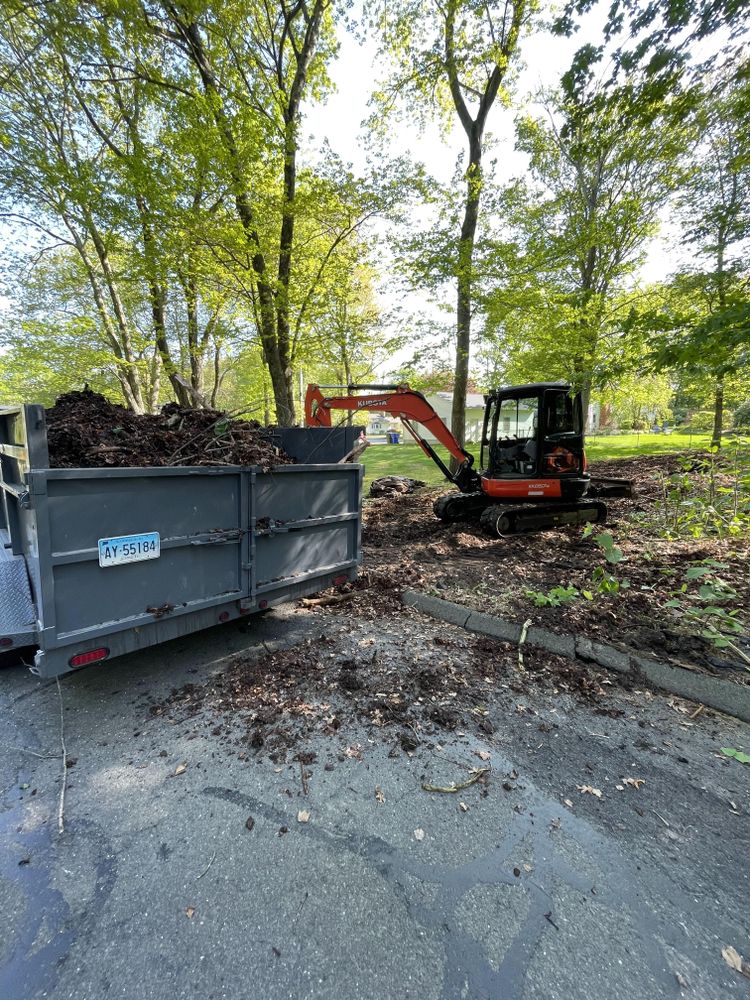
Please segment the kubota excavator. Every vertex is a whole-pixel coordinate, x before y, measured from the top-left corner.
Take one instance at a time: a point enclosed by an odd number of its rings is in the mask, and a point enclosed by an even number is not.
[[[332,410],[358,411],[376,410],[398,418],[423,450],[460,491],[439,497],[432,506],[437,517],[446,522],[478,519],[486,533],[497,536],[552,528],[560,525],[605,521],[607,514],[605,503],[591,497],[633,495],[629,480],[591,479],[586,466],[581,398],[567,383],[545,382],[498,389],[486,394],[481,444],[480,471],[474,469],[474,456],[465,450],[423,394],[404,385],[308,386],[305,405],[307,426],[332,426]],[[443,445],[459,466],[453,473],[414,425],[422,425]],[[347,395],[325,396],[323,391],[346,389]]]

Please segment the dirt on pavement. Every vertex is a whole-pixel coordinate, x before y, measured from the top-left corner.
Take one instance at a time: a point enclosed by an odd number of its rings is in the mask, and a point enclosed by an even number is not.
[[[623,714],[614,696],[617,686],[607,674],[533,647],[524,648],[521,667],[517,645],[467,633],[455,627],[433,622],[399,603],[374,629],[372,620],[357,614],[320,615],[323,633],[287,649],[235,655],[225,669],[206,683],[190,683],[172,691],[168,699],[148,704],[147,712],[181,725],[196,726],[196,735],[208,727],[227,752],[243,760],[261,751],[278,764],[292,757],[308,764],[304,750],[310,737],[321,733],[331,737],[331,754],[348,745],[347,755],[356,757],[359,752],[353,734],[364,724],[371,740],[391,746],[394,753],[408,752],[450,731],[487,739],[501,726],[504,712],[529,713],[529,725],[536,725],[528,700],[539,690],[570,697],[590,707],[593,713],[617,718]]]

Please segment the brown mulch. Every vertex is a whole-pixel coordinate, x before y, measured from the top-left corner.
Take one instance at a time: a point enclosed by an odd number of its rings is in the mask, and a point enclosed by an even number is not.
[[[291,463],[292,459],[273,443],[271,432],[256,422],[232,419],[217,411],[186,409],[168,402],[157,415],[137,415],[85,387],[83,391],[63,394],[46,413],[50,466],[54,468],[141,467],[240,465],[258,465],[265,469]]]
[[[734,606],[750,610],[750,538],[665,540],[655,531],[642,531],[637,520],[652,513],[663,492],[663,477],[679,469],[679,456],[661,455],[592,463],[591,473],[635,480],[636,492],[633,499],[608,499],[609,518],[606,526],[626,557],[615,567],[605,564],[601,550],[592,539],[584,539],[580,527],[497,539],[486,537],[476,523],[442,524],[432,514],[432,502],[443,490],[427,489],[406,498],[395,496],[369,502],[364,509],[364,578],[353,586],[363,588],[362,605],[367,608],[366,587],[371,591],[373,606],[383,608],[387,596],[395,602],[404,588],[425,589],[448,600],[516,621],[528,620],[557,632],[579,634],[636,648],[686,667],[705,669],[747,684],[750,676],[731,651],[716,649],[711,642],[687,633],[677,613],[665,605],[682,585],[688,567],[699,560],[712,559],[727,565],[717,574],[739,593]],[[525,591],[546,593],[559,586],[590,590],[592,571],[599,565],[629,582],[629,588],[612,595],[597,594],[593,602],[581,598],[557,607],[536,607]],[[701,586],[699,580],[688,583],[691,592]]]
[[[392,621],[379,633],[357,621],[333,635],[308,640],[284,650],[235,655],[226,669],[204,684],[190,683],[172,691],[166,700],[149,705],[150,714],[193,725],[195,734],[207,729],[242,759],[260,751],[281,762],[313,735],[333,737],[337,745],[352,745],[356,725],[365,725],[370,738],[393,746],[394,752],[409,751],[445,731],[469,732],[488,739],[502,723],[502,714],[508,711],[537,715],[523,696],[537,690],[564,693],[612,718],[625,713],[611,702],[612,687],[607,676],[529,646],[525,651],[525,672],[519,672],[517,646],[438,625],[424,624],[414,613],[401,609],[402,621]],[[350,757],[360,754],[356,743],[346,751]]]

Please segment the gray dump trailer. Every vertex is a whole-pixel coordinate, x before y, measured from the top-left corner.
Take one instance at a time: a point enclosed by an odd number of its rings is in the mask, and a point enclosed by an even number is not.
[[[36,646],[32,671],[46,678],[269,608],[355,578],[360,557],[361,465],[335,464],[353,445],[358,428],[278,430],[278,443],[301,463],[263,471],[256,467],[208,467],[49,469],[44,409],[37,405],[0,407],[0,649]]]

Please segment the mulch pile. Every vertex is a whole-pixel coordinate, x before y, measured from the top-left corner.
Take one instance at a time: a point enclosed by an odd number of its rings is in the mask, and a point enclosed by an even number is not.
[[[266,470],[274,466],[293,463],[292,459],[273,443],[271,432],[255,421],[233,420],[218,411],[186,409],[168,402],[157,415],[137,415],[87,388],[82,391],[63,394],[46,413],[50,466],[54,468],[68,468],[257,465]]]

